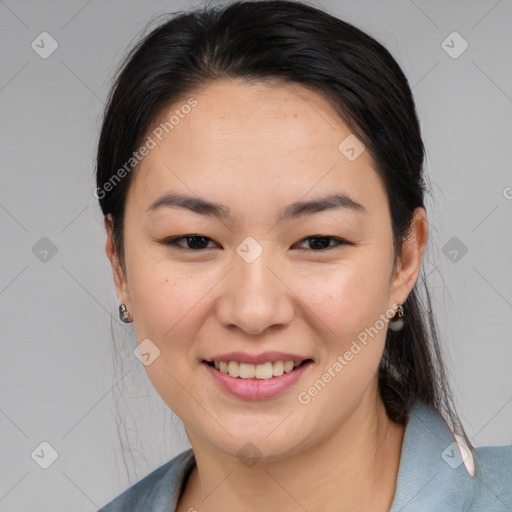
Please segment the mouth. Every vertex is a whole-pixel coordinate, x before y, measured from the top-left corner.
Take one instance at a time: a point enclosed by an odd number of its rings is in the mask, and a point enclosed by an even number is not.
[[[240,380],[267,380],[282,376],[283,374],[292,373],[305,365],[313,362],[313,359],[309,358],[299,361],[284,361],[280,360],[274,361],[269,361],[259,364],[244,363],[236,361],[211,361],[203,360],[202,363],[212,368],[221,373]]]

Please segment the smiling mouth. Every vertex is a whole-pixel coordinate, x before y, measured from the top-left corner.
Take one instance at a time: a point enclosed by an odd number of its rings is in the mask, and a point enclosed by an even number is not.
[[[267,362],[260,364],[240,363],[236,361],[209,361],[203,360],[202,362],[222,373],[234,378],[243,379],[251,379],[266,380],[280,376],[286,373],[290,373],[307,363],[312,363],[313,359],[306,359],[302,361],[279,361]]]

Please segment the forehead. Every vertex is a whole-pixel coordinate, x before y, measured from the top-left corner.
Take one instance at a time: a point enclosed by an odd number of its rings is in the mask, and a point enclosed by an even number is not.
[[[382,200],[383,189],[368,151],[364,151],[352,162],[339,149],[340,143],[351,135],[351,131],[323,96],[297,84],[252,82],[237,80],[219,80],[210,84],[204,89],[193,92],[162,111],[148,133],[156,144],[143,159],[136,171],[130,192],[146,205],[158,195],[167,190],[176,190],[199,195],[226,203],[226,194],[246,205],[252,201],[262,204],[275,199],[289,202],[298,199],[311,191],[312,195],[332,192],[333,188],[351,192],[360,202]],[[185,108],[190,98],[194,99],[195,107]],[[159,126],[161,132],[160,139],[154,135]]]

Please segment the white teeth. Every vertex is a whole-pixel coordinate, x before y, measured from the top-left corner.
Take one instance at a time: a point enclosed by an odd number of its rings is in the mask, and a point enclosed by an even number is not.
[[[239,376],[242,378],[254,378],[255,376],[255,372],[256,368],[254,364],[243,363],[239,363]]]
[[[292,371],[294,367],[294,362],[292,361],[286,361],[284,364],[284,372],[287,372],[285,373]]]
[[[214,365],[217,370],[232,377],[237,377],[245,379],[250,379],[254,378],[264,380],[283,375],[283,373],[288,373],[301,364],[301,361],[284,361],[268,362],[256,365],[248,363],[240,363],[236,361],[231,361],[227,362],[221,361],[215,361]]]
[[[284,372],[284,362],[282,361],[278,361],[274,363],[273,362],[273,367],[272,372],[273,376],[281,376]]]
[[[228,375],[235,377],[239,377],[239,364],[235,361],[231,361],[228,363],[227,372],[225,372],[230,374]]]
[[[273,366],[272,362],[267,362],[265,363],[256,365],[255,368],[255,377],[258,379],[269,379],[273,377]]]

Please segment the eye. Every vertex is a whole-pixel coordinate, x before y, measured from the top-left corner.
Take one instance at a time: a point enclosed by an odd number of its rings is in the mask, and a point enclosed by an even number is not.
[[[310,247],[311,250],[318,251],[329,249],[345,244],[350,244],[346,241],[337,237],[327,236],[314,236],[312,237],[308,237],[303,239],[300,243],[301,244],[309,241],[313,241],[312,247]],[[333,241],[336,245],[329,245],[329,241]]]
[[[168,246],[174,246],[185,250],[200,251],[208,248],[208,242],[215,243],[209,238],[202,235],[184,235],[182,236],[170,237],[161,242]],[[338,237],[326,236],[318,236],[314,236],[305,238],[299,242],[299,246],[307,242],[311,242],[309,249],[307,246],[306,248],[317,252],[322,251],[346,244],[350,243]],[[334,245],[330,244],[334,241]]]
[[[182,236],[178,236],[166,239],[162,242],[164,245],[175,246],[187,250],[194,250],[196,251],[205,249],[208,242],[209,241],[213,243],[210,238],[200,235],[186,235]],[[184,247],[183,243],[188,244]]]

